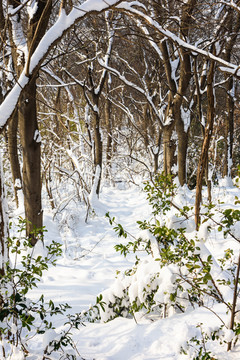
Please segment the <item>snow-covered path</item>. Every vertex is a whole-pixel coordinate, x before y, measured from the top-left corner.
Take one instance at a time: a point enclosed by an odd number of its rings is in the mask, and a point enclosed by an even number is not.
[[[114,246],[127,240],[119,239],[105,217],[105,213],[109,212],[111,217],[115,216],[117,222],[121,223],[125,229],[135,236],[139,232],[136,220],[144,220],[150,216],[151,210],[146,200],[146,194],[135,187],[124,190],[109,188],[104,190],[99,201],[94,202],[96,214],[89,216],[87,224],[84,222],[85,214],[82,208],[77,209],[74,203],[69,207],[61,221],[59,226],[52,221],[52,214],[45,212],[45,224],[48,230],[46,243],[53,239],[62,243],[65,250],[64,256],[58,261],[56,267],[51,267],[48,272],[44,274],[42,281],[38,289],[34,290],[33,297],[38,298],[43,292],[47,300],[51,299],[55,302],[67,303],[72,307],[71,313],[80,312],[88,308],[90,304],[94,304],[97,295],[113,284],[117,270],[123,271],[133,266],[135,255],[130,255],[125,259],[120,253],[116,253]],[[208,311],[202,308],[193,312],[178,314],[166,319],[158,320],[154,322],[138,314],[138,324],[132,319],[118,318],[107,323],[89,323],[74,333],[74,340],[81,356],[87,360],[169,360],[173,359],[182,360],[192,358],[180,353],[180,349],[184,342],[195,334],[196,326],[199,322],[205,322],[212,327],[216,326],[216,317]],[[239,356],[239,346],[232,353],[226,353],[224,344],[220,354],[218,347],[219,360],[237,360]],[[36,355],[40,344],[36,343],[31,345]],[[55,325],[61,326],[62,318]]]
[[[114,246],[127,240],[117,237],[105,214],[109,212],[111,217],[115,217],[117,222],[121,223],[125,229],[134,235],[139,231],[136,222],[138,220],[142,220],[150,215],[150,208],[146,200],[146,195],[135,188],[126,190],[106,189],[101,195],[101,200],[95,203],[95,209],[96,215],[90,216],[86,225],[84,221],[85,215],[82,209],[70,208],[64,218],[64,224],[59,232],[56,224],[52,223],[52,214],[45,213],[45,225],[48,230],[46,242],[53,240],[63,243],[63,248],[65,253],[62,259],[58,260],[56,267],[52,267],[43,277],[43,281],[37,290],[34,290],[34,297],[38,297],[43,291],[47,299],[51,299],[60,302],[67,302],[73,307],[72,312],[78,312],[88,308],[90,303],[94,303],[97,295],[102,291],[113,283],[117,270],[124,270],[132,266],[134,260],[134,256],[124,257],[115,251]]]

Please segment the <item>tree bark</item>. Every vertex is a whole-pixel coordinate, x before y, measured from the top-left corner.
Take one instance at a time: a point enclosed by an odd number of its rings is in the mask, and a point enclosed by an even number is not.
[[[18,77],[25,66],[26,68],[26,74],[30,79],[29,83],[23,90],[19,99],[18,108],[19,133],[23,151],[23,171],[22,175],[25,211],[25,216],[27,221],[26,236],[30,238],[32,245],[35,245],[37,238],[32,233],[35,228],[42,228],[43,220],[42,216],[41,195],[41,165],[40,138],[37,121],[36,88],[36,81],[38,74],[30,75],[29,71],[30,67],[31,57],[43,36],[46,30],[51,12],[52,0],[38,0],[35,13],[28,22],[26,32],[26,39],[28,50],[28,59],[23,57],[19,58],[19,53],[17,47],[18,38],[16,40],[11,21],[17,21],[19,28],[23,27],[23,23],[20,12],[15,19],[9,21],[9,31],[11,43],[12,56],[15,70]],[[20,3],[15,0],[8,0],[10,5],[16,8]]]
[[[186,164],[188,140],[188,130],[185,126],[181,111],[183,100],[188,88],[192,75],[190,57],[190,52],[182,48],[179,49],[180,65],[179,77],[178,84],[173,78],[172,74],[174,70],[171,63],[166,40],[163,40],[160,46],[163,58],[166,75],[169,88],[168,101],[168,107],[166,113],[166,118],[165,123],[169,124],[170,120],[172,125],[167,125],[167,129],[164,129],[165,136],[164,137],[164,161],[166,161],[164,168],[167,174],[172,173],[172,168],[173,164],[177,164],[178,168],[178,176],[181,187],[186,183]],[[182,12],[180,30],[181,37],[184,39],[188,37],[189,29],[192,19],[191,15],[196,4],[196,0],[189,0],[183,5]],[[170,133],[176,127],[177,139],[174,139]],[[177,162],[174,155],[176,146],[176,140],[178,141]]]
[[[176,84],[172,77],[172,71],[169,52],[166,39],[160,43],[160,47],[164,61],[164,66],[165,70],[169,89],[168,96],[168,105],[165,116],[165,125],[163,129],[163,135],[164,157],[164,172],[167,176],[167,174],[172,174],[172,168],[176,160],[174,159],[174,155],[176,147],[175,141],[172,137],[173,132],[175,124],[174,114],[173,112],[172,103],[175,95],[177,91]]]
[[[197,176],[196,190],[195,205],[195,220],[196,230],[200,229],[199,228],[200,222],[200,208],[201,200],[202,186],[203,176],[204,176],[208,159],[208,152],[211,138],[213,129],[214,117],[215,110],[214,97],[213,89],[214,71],[215,65],[213,60],[210,65],[207,81],[207,98],[208,102],[207,113],[207,121],[205,129],[204,136],[201,153],[198,165]]]
[[[223,176],[231,177],[231,173],[233,153],[233,142],[234,120],[234,84],[233,79],[231,76],[226,83],[226,112],[224,134],[224,140],[225,144],[224,155],[224,161]],[[233,9],[230,9],[224,25],[224,30],[228,32],[228,41],[226,41],[224,56],[226,61],[230,61],[232,53],[233,48],[236,42],[240,27],[240,13],[237,13],[236,18],[234,18],[234,13]]]
[[[164,127],[163,130],[163,134],[164,154],[164,171],[165,175],[172,174],[172,170],[174,165],[176,162],[175,155],[176,145],[174,139],[172,138],[174,126],[174,122],[171,123],[171,124]]]
[[[3,172],[1,157],[0,158],[0,275],[1,277],[4,273],[4,268],[5,264],[8,259],[8,248],[7,241],[9,234],[8,218],[7,213],[7,201],[6,201],[4,185]],[[1,295],[0,297],[0,307],[1,305]]]
[[[22,179],[19,160],[18,153],[18,148],[17,146],[18,142],[17,138],[18,122],[18,110],[16,109],[9,121],[8,124],[8,132],[7,130],[8,138],[8,150],[11,168],[13,182],[15,198],[16,206],[18,207],[19,205],[18,192],[22,187]]]
[[[94,135],[94,158],[95,172],[94,176],[96,176],[96,170],[97,168],[100,169],[100,173],[97,174],[98,178],[98,181],[96,185],[96,193],[98,197],[100,192],[100,188],[102,169],[102,142],[100,130],[100,117],[98,111],[94,111],[93,117]]]
[[[42,228],[43,223],[41,197],[41,152],[40,148],[41,144],[37,121],[36,98],[36,80],[34,77],[23,91],[22,95],[19,101],[19,120],[20,136],[23,153],[23,187],[25,211],[25,215],[27,222],[27,235],[30,239],[33,246],[37,240],[35,236],[31,234],[34,228]]]
[[[179,118],[177,118],[176,125],[176,129],[178,137],[178,151],[177,155],[178,171],[178,177],[180,185],[183,186],[186,182],[186,177],[187,173],[186,166],[187,155],[188,141],[188,130],[184,128],[184,123],[182,119],[181,114],[179,114]],[[179,112],[182,111],[180,107]]]
[[[231,172],[233,153],[233,142],[234,120],[234,100],[232,95],[233,87],[233,80],[232,78],[227,81],[226,88],[227,92],[226,105],[226,113],[224,131],[224,140],[225,144],[224,155],[224,163],[223,176],[231,177]]]
[[[153,151],[154,165],[154,174],[157,174],[159,170],[159,155],[161,146],[162,136],[162,131],[163,130],[159,129],[159,132],[156,145],[155,146],[157,147],[157,151],[155,150]]]
[[[106,99],[105,110],[105,117],[107,133],[106,153],[106,157],[107,177],[110,177],[111,167],[112,149],[112,129],[111,110],[111,104],[109,100],[110,99]]]

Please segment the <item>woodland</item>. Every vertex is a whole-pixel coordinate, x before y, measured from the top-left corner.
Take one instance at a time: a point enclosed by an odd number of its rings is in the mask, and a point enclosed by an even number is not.
[[[104,188],[119,188],[129,186],[145,189],[155,217],[154,224],[146,219],[139,221],[140,229],[151,235],[143,247],[146,253],[161,262],[161,269],[166,265],[188,268],[189,277],[178,269],[179,279],[175,280],[176,288],[169,290],[171,306],[161,299],[160,318],[167,318],[172,307],[183,313],[189,306],[202,305],[206,296],[217,303],[225,304],[231,319],[230,324],[225,326],[234,335],[222,341],[230,353],[240,333],[240,324],[236,321],[240,264],[239,249],[240,235],[234,228],[240,220],[239,202],[237,192],[229,205],[217,207],[215,193],[221,184],[238,189],[240,150],[240,1],[236,0],[85,0],[0,0],[0,249],[0,267],[1,285],[0,302],[0,324],[10,318],[13,323],[19,321],[25,330],[31,328],[33,321],[23,314],[26,305],[16,312],[16,303],[23,304],[27,290],[36,285],[30,274],[27,286],[15,281],[17,267],[10,265],[12,253],[23,257],[22,265],[40,279],[46,263],[60,253],[57,243],[50,245],[49,254],[30,266],[32,260],[21,255],[16,234],[20,231],[24,239],[23,247],[36,247],[44,241],[44,211],[51,209],[53,220],[57,220],[74,202],[76,208],[81,205],[81,221],[87,224],[98,214],[97,208]],[[225,254],[218,263],[222,271],[230,271],[231,278],[214,280],[213,270],[215,261],[196,241],[188,238],[188,225],[182,227],[170,226],[165,217],[171,211],[188,224],[198,237],[207,222],[209,232],[214,227],[225,237],[230,236],[234,242],[233,251],[224,247]],[[98,321],[102,317],[107,321],[114,319],[118,313],[130,315],[143,309],[151,313],[156,305],[155,295],[160,287],[159,282],[147,298],[139,302],[135,299],[131,302],[131,311],[122,302],[117,305],[102,295],[97,297],[95,310],[71,320],[70,328],[77,328],[82,321]],[[23,344],[21,331],[15,333],[0,325],[0,339],[18,348],[27,356],[28,352]],[[141,239],[136,241],[117,245],[116,250],[124,255],[142,249]],[[200,346],[195,340],[199,352],[189,355],[191,359],[215,359],[204,346]],[[119,237],[128,238],[128,233],[108,212],[107,217]],[[192,194],[190,202],[184,205],[175,198],[184,190]],[[231,300],[226,300],[224,291],[218,289],[217,282],[232,289]],[[177,301],[178,291],[188,295],[189,305]],[[12,354],[6,345],[2,345],[2,358],[11,359]],[[114,312],[101,313],[103,306],[109,306]],[[51,359],[46,347],[42,359]],[[154,241],[158,242],[158,255],[154,254]],[[24,212],[17,221],[17,214],[22,205]],[[59,359],[76,359],[64,353]],[[53,348],[57,351],[63,346],[64,340]],[[64,309],[52,308],[53,313],[59,314]],[[14,284],[12,292],[6,289],[8,283]],[[183,280],[192,288],[184,289]],[[186,259],[183,265],[177,253]],[[135,266],[142,266],[137,258]],[[214,334],[212,340],[222,336]],[[205,255],[199,255],[200,247]],[[192,276],[198,273],[198,281]],[[125,297],[122,292],[117,299]],[[228,197],[222,194],[221,201]]]

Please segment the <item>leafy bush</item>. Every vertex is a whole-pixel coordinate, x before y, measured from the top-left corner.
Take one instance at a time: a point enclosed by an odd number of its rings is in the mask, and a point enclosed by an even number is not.
[[[153,219],[138,222],[139,227],[145,233],[145,237],[139,238],[116,246],[116,250],[126,256],[131,252],[136,253],[140,250],[144,250],[147,254],[146,258],[141,260],[136,255],[136,262],[133,268],[119,275],[114,285],[102,293],[103,300],[106,304],[104,312],[99,308],[100,317],[104,322],[119,316],[131,316],[141,310],[148,314],[157,314],[161,317],[170,316],[177,312],[181,312],[201,306],[213,312],[220,320],[225,331],[230,331],[234,334],[230,340],[220,338],[228,344],[228,351],[238,338],[240,326],[236,318],[237,309],[236,305],[239,294],[238,288],[240,265],[240,258],[236,258],[232,249],[227,249],[222,259],[215,259],[206,246],[201,233],[194,230],[192,225],[194,216],[193,207],[185,206],[179,208],[175,201],[176,193],[176,187],[170,177],[158,175],[153,184],[146,183],[145,190],[153,211]],[[211,204],[203,207],[202,223],[208,233],[213,230],[222,233],[223,237],[229,236],[236,241],[240,242],[233,228],[240,219],[240,211],[236,209],[223,209]],[[231,319],[228,323],[212,310],[213,304],[220,303],[224,305],[226,313]],[[198,348],[198,354],[196,359],[207,359],[211,358],[199,339],[191,340]],[[116,223],[114,218],[107,214],[110,223],[119,236],[126,238],[128,234],[121,225]],[[220,340],[219,336],[205,337],[205,340]]]
[[[74,343],[71,337],[71,329],[79,327],[82,323],[81,316],[77,314],[74,316],[68,315],[65,321],[65,327],[62,333],[58,334],[54,331],[53,318],[58,315],[64,315],[70,307],[68,304],[60,304],[56,306],[51,300],[46,303],[43,294],[37,301],[33,301],[28,298],[29,291],[36,287],[42,276],[43,271],[47,271],[50,265],[55,265],[56,258],[60,256],[62,252],[60,244],[54,241],[44,249],[46,254],[35,256],[34,249],[29,240],[25,238],[26,221],[20,218],[18,225],[18,237],[8,238],[8,245],[10,254],[10,258],[4,265],[4,270],[0,277],[0,344],[1,342],[0,355],[1,359],[10,359],[15,357],[18,352],[22,353],[25,359],[29,356],[28,343],[36,336],[45,334],[47,341],[43,350],[43,359],[49,359],[49,355],[54,352],[59,352],[59,359],[77,359],[76,355],[67,356],[64,351],[67,346],[71,346],[76,354]],[[43,239],[44,229],[35,229],[34,234],[40,243]]]

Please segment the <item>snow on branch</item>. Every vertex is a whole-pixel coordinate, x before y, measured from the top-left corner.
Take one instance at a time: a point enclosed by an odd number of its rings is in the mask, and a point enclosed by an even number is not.
[[[101,59],[98,59],[99,64],[103,67],[105,68],[111,73],[121,80],[123,83],[131,88],[135,89],[138,92],[143,95],[153,110],[159,122],[160,127],[163,128],[164,126],[160,115],[152,99],[152,97],[148,92],[147,88],[144,88],[144,89],[140,87],[136,84],[129,80],[117,70],[111,67],[106,65]]]
[[[229,6],[235,10],[240,13],[240,7],[232,0],[228,1],[220,1],[220,3],[225,5]]]
[[[235,75],[236,77],[240,77],[240,70],[239,66],[225,60],[219,57],[214,55],[210,52],[204,50],[195,45],[193,45],[185,41],[170,31],[165,29],[156,21],[150,16],[143,12],[139,10],[141,3],[137,1],[127,2],[128,1],[123,1],[116,7],[120,10],[125,11],[130,14],[136,16],[144,22],[144,23],[149,25],[162,35],[170,39],[176,44],[181,47],[187,49],[196,54],[202,55],[207,58],[217,62],[218,64],[223,66],[219,70]],[[226,2],[226,4],[233,7],[237,10],[235,5],[237,5],[232,1]],[[138,8],[135,7],[138,6]]]
[[[12,5],[9,5],[8,10],[8,16],[10,17],[15,16],[19,11],[20,13],[20,10],[30,2],[30,0],[26,0],[21,3],[21,4],[14,8],[13,7]]]
[[[87,0],[77,8],[73,8],[68,15],[63,10],[52,27],[48,30],[31,56],[29,64],[29,76],[26,76],[26,65],[17,82],[0,106],[0,128],[4,127],[14,110],[23,89],[29,82],[32,74],[38,71],[43,61],[53,46],[59,42],[64,35],[72,26],[83,18],[88,14],[93,13],[99,13],[108,9],[121,3],[121,0]]]

